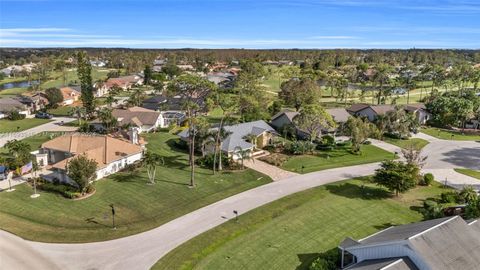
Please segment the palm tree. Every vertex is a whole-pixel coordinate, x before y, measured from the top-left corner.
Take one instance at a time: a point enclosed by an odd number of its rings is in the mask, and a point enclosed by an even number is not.
[[[375,74],[373,78],[375,82],[379,85],[379,87],[377,99],[377,104],[381,104],[381,99],[384,92],[384,85],[388,83],[389,79],[389,73],[391,69],[390,65],[384,64],[379,64],[376,69],[376,70]]]
[[[476,192],[473,188],[472,186],[465,186],[460,193],[461,198],[463,198],[467,204],[468,203],[476,202],[478,196]]]
[[[218,171],[219,171],[223,170],[222,153],[223,153],[222,149],[223,141],[232,133],[227,131],[222,127],[218,129],[217,134],[215,140],[215,144],[214,159],[213,170],[215,174],[215,169],[217,158],[217,151],[219,156],[218,165]]]
[[[148,179],[149,177],[150,184],[155,184],[155,181],[156,167],[160,165],[163,166],[164,164],[164,158],[159,155],[155,153],[151,152],[146,152],[142,161],[143,166],[147,169]]]
[[[238,146],[234,148],[234,155],[236,155],[241,161],[241,165],[242,169],[245,169],[244,162],[246,160],[253,160],[252,154],[252,150],[251,149],[247,149],[245,150]]]
[[[81,119],[85,117],[86,111],[84,107],[76,106],[75,108],[74,106],[70,112],[70,115],[76,117],[77,117],[78,125],[81,126]]]
[[[111,109],[107,108],[102,108],[102,109],[98,111],[98,117],[104,126],[107,132],[110,132],[117,124],[117,119],[113,116],[112,111]]]

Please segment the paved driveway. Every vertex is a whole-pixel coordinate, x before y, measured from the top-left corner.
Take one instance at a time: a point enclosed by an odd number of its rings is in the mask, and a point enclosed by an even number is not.
[[[40,125],[24,131],[18,132],[0,133],[0,147],[2,147],[10,140],[16,139],[19,140],[38,134],[42,132],[51,131],[73,131],[77,129],[76,127],[63,126],[59,125],[62,121],[66,123],[76,120],[74,118],[60,117],[55,117],[51,122]]]

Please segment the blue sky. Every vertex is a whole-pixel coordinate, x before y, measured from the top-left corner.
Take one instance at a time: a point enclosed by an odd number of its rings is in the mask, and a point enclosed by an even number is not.
[[[480,48],[480,0],[298,0],[129,0],[0,0],[0,47],[121,47],[146,48],[352,48]]]

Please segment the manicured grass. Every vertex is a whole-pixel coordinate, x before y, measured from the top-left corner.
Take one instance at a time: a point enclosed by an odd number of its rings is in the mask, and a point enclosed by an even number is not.
[[[175,148],[175,136],[167,133],[146,134],[149,149],[158,153],[165,157],[165,167],[157,167],[156,185],[147,185],[148,178],[144,169],[131,173],[126,172],[116,174],[95,183],[96,193],[91,197],[78,201],[73,201],[51,193],[42,192],[38,199],[32,200],[29,196],[32,192],[32,188],[24,184],[16,187],[16,191],[11,193],[1,192],[0,197],[1,204],[0,213],[0,228],[16,234],[24,238],[38,241],[51,242],[86,242],[108,240],[138,233],[151,229],[194,210],[235,194],[271,182],[268,177],[252,170],[247,170],[239,172],[224,172],[213,176],[211,170],[196,168],[196,188],[188,188],[189,178],[188,157],[186,153]],[[117,230],[111,230],[110,203],[115,205]]]
[[[0,90],[0,98],[2,98],[14,96],[28,92],[28,88],[9,88],[11,89]]]
[[[422,132],[429,135],[440,139],[449,140],[470,141],[480,141],[480,135],[475,135],[463,134],[460,132],[435,128],[429,127],[431,128],[422,128],[421,131]]]
[[[406,224],[422,220],[423,216],[416,210],[424,199],[436,196],[445,191],[437,182],[432,187],[418,187],[396,199],[383,189],[359,180],[349,180],[300,192],[253,210],[240,216],[238,222],[231,220],[185,243],[163,257],[152,269],[243,269],[307,269],[312,260],[321,253],[336,247],[346,237],[360,239],[392,225]]]
[[[480,180],[480,171],[472,170],[470,169],[458,168],[454,170],[457,172],[471,177],[476,178]]]
[[[0,84],[10,83],[12,82],[25,81],[29,79],[26,77],[7,77],[2,80],[0,80]]]
[[[41,144],[58,136],[63,134],[63,132],[44,132],[22,139],[22,142],[29,144],[32,151],[37,150],[40,148]],[[5,152],[6,154],[7,150],[5,147],[1,147],[3,148],[0,148],[0,154]]]
[[[0,120],[0,133],[14,132],[26,130],[49,122],[53,120],[47,119],[27,118],[29,119],[25,119],[13,121],[5,119]]]
[[[69,106],[60,106],[58,107],[53,109],[49,109],[48,108],[47,113],[51,114],[55,116],[70,116],[73,108]]]
[[[314,155],[308,155],[292,156],[283,164],[282,168],[291,171],[299,173],[306,173],[340,167],[356,165],[377,162],[394,158],[394,154],[372,145],[361,145],[361,154],[352,154],[349,147],[339,147],[330,151],[322,151],[318,154]],[[302,166],[304,166],[303,172],[302,170]]]
[[[50,74],[50,75],[52,79],[44,82],[44,83],[40,84],[42,89],[46,89],[52,87],[63,87],[64,85],[63,77],[62,72],[55,71]],[[79,80],[77,74],[77,70],[75,69],[71,69],[66,72],[66,85],[72,84],[79,83]],[[108,69],[101,69],[93,68],[92,71],[92,77],[93,81],[95,81],[106,78],[109,71]]]
[[[429,144],[429,142],[423,139],[418,138],[402,139],[396,139],[388,137],[384,137],[384,141],[391,144],[395,145],[402,148],[406,148],[412,145],[413,145],[418,148],[421,149],[427,145]]]

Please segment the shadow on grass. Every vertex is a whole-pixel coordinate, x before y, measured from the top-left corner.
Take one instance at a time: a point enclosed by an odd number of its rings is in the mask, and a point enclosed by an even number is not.
[[[111,177],[113,181],[122,183],[133,182],[137,182],[133,179],[138,175],[138,173],[132,172],[120,172],[122,173],[113,174]]]
[[[189,183],[185,183],[173,181],[167,180],[158,180],[157,178],[156,182],[162,182],[172,184],[184,186],[189,186]]]
[[[396,225],[397,224],[389,223],[383,223],[385,224],[375,225],[373,226],[376,230],[381,231],[379,230],[383,230],[385,229]]]
[[[321,255],[320,253],[308,253],[306,254],[297,254],[297,256],[301,264],[294,269],[299,270],[308,270],[311,264],[315,259]]]
[[[94,224],[106,227],[111,227],[108,225],[104,224],[97,221],[96,221],[94,217],[89,217],[91,218],[86,218],[85,221],[90,224]]]
[[[362,185],[361,186],[350,183],[344,183],[339,185],[326,185],[326,189],[333,194],[341,196],[352,199],[378,200],[386,199],[391,197],[391,194],[387,190],[370,186]]]

